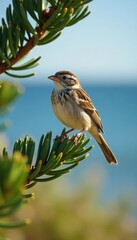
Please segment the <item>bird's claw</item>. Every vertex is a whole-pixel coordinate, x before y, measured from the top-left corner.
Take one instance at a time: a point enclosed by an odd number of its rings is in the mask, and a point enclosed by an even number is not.
[[[75,145],[77,145],[78,140],[82,133],[83,132],[79,132],[79,133],[73,136],[70,140],[73,140]]]

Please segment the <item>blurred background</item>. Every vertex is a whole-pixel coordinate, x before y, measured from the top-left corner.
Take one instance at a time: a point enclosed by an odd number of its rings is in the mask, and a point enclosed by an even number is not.
[[[89,4],[92,14],[71,28],[66,28],[63,32],[61,37],[47,46],[34,49],[27,58],[42,56],[39,67],[35,69],[37,73],[35,77],[20,81],[24,89],[24,93],[14,105],[12,111],[5,119],[9,118],[12,124],[1,137],[9,149],[11,149],[15,140],[26,135],[33,137],[37,143],[43,133],[53,129],[54,137],[61,132],[63,125],[57,120],[52,111],[50,100],[50,95],[53,88],[53,83],[48,80],[48,76],[60,70],[69,70],[76,74],[80,80],[83,87],[92,99],[101,117],[105,133],[105,137],[119,161],[118,166],[109,166],[93,138],[91,142],[95,147],[90,153],[89,157],[70,173],[50,183],[40,184],[33,189],[36,199],[29,202],[19,213],[19,217],[28,217],[32,219],[32,224],[25,228],[9,231],[5,234],[13,239],[22,240],[34,239],[47,240],[64,240],[71,239],[88,240],[92,239],[103,240],[111,240],[115,239],[122,240],[133,240],[137,239],[137,193],[136,189],[137,177],[137,143],[136,139],[137,125],[137,46],[136,42],[137,38],[137,0],[127,1],[124,0],[106,1],[97,0]],[[0,17],[5,16],[5,11],[6,7],[11,1],[4,0],[0,5]]]

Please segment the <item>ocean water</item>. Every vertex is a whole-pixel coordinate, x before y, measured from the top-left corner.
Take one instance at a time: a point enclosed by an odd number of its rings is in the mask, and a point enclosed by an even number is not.
[[[99,179],[103,179],[103,185],[102,196],[106,199],[114,199],[120,196],[129,196],[135,198],[137,197],[136,185],[137,181],[137,136],[136,138],[137,130],[137,86],[100,86],[82,85],[92,99],[95,106],[100,114],[104,128],[104,135],[120,163],[116,166],[108,164],[96,143],[92,138],[91,143],[95,146],[87,160],[83,161],[80,165],[67,175],[62,177],[62,179],[68,178],[70,182],[77,184],[81,182],[84,177],[88,179],[89,182],[96,181]],[[42,84],[44,85],[31,85],[25,86],[25,93],[13,104],[14,108],[5,118],[8,119],[12,122],[12,126],[6,130],[6,134],[9,140],[10,149],[15,140],[26,135],[33,137],[37,144],[42,134],[52,130],[54,136],[60,133],[64,126],[57,120],[52,111],[50,100],[50,96],[53,86],[49,86]],[[87,132],[88,138],[90,136]]]

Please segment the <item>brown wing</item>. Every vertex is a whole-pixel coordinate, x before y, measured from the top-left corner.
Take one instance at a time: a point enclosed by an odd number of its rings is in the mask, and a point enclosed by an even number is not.
[[[90,98],[85,91],[81,88],[80,89],[76,89],[77,101],[77,102],[79,105],[91,118],[99,128],[103,133],[103,126],[101,122],[101,119],[99,115],[92,102]]]

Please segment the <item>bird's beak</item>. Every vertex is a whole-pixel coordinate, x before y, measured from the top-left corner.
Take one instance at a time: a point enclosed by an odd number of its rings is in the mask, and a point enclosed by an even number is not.
[[[59,81],[59,78],[57,76],[53,75],[52,75],[48,77],[49,79],[55,81]]]

